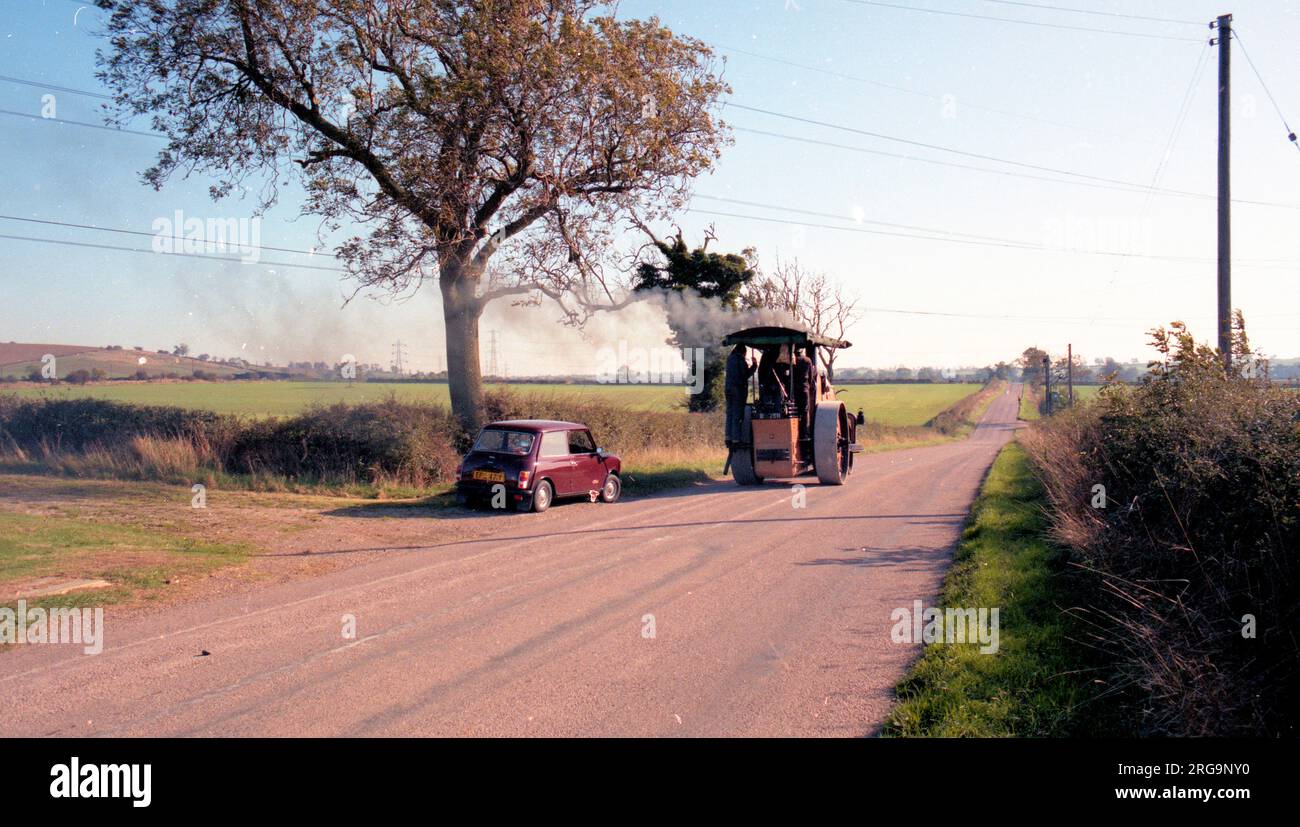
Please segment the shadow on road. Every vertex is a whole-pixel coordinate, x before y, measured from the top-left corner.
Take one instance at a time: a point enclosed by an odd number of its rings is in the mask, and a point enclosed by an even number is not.
[[[662,523],[553,531],[525,534],[472,538],[441,543],[398,546],[382,546],[254,555],[264,557],[328,556],[357,553],[386,551],[425,551],[462,546],[489,543],[504,545],[511,543],[545,539],[554,540],[566,537],[590,536],[651,531],[655,532],[670,529],[725,525],[786,523],[797,522],[901,520],[921,521],[929,519],[933,522],[912,522],[917,525],[933,524],[956,525],[966,518],[966,513],[947,514],[917,514],[806,516],[705,520],[674,523]]]
[[[398,502],[376,501],[343,506],[322,512],[325,516],[376,518],[462,519],[497,514],[502,516],[521,513],[510,509],[495,511],[489,508],[475,509],[454,505],[454,494],[446,493],[416,501]],[[739,487],[731,480],[699,480],[680,487],[659,492],[639,494],[626,490],[622,499],[627,502],[662,500],[696,496],[730,490],[735,490]],[[796,485],[815,487],[819,485],[815,478],[799,478],[787,480],[769,480],[759,487],[739,489],[743,491],[755,491],[789,489]],[[558,509],[576,505],[591,505],[585,497],[558,499],[551,508]]]
[[[950,544],[943,547],[867,548],[843,549],[847,552],[862,552],[856,556],[839,558],[822,558],[794,563],[798,566],[840,566],[864,568],[881,567],[891,567],[908,562],[931,562],[947,559],[956,544]],[[944,525],[957,525],[957,522],[945,522]]]

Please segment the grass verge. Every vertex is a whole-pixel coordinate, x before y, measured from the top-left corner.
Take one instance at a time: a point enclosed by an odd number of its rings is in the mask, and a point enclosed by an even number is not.
[[[1035,388],[1024,382],[1021,387],[1018,418],[1024,421],[1032,421],[1040,418],[1040,398]]]
[[[1103,690],[1087,676],[1094,667],[1084,647],[1072,640],[1074,620],[1062,610],[1072,605],[1064,551],[1046,541],[1043,491],[1033,476],[1024,449],[1012,441],[998,455],[978,497],[941,592],[941,607],[1000,607],[1000,649],[993,655],[980,654],[978,646],[930,644],[897,689],[899,701],[881,733],[888,737],[1058,737],[1104,733],[1108,724],[1098,720],[1098,710],[1091,703]]]
[[[13,597],[15,584],[42,578],[98,578],[113,584],[108,588],[48,597],[26,598],[28,606],[101,606],[137,597],[148,599],[158,596],[168,584],[182,577],[192,577],[244,561],[249,550],[244,544],[207,542],[153,521],[148,525],[110,523],[83,515],[71,508],[43,515],[0,510],[0,593]]]

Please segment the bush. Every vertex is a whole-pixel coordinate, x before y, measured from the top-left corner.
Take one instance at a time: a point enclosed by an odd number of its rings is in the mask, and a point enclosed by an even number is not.
[[[79,369],[66,374],[65,381],[74,384],[83,385],[90,381],[92,377],[90,371],[83,369]]]
[[[724,421],[722,412],[707,413],[688,413],[684,411],[634,411],[604,403],[587,401],[578,396],[540,393],[520,394],[498,390],[485,394],[485,411],[488,421],[519,418],[552,419],[579,422],[588,425],[599,447],[615,453],[665,448],[720,447]],[[468,449],[468,437],[459,447]]]
[[[1297,715],[1290,705],[1300,687],[1300,643],[1293,633],[1300,619],[1300,395],[1241,375],[1254,365],[1241,331],[1233,374],[1227,377],[1215,351],[1196,344],[1181,324],[1153,334],[1164,359],[1138,387],[1108,386],[1095,403],[1053,418],[1023,436],[1051,501],[1055,537],[1070,546],[1090,585],[1091,600],[1082,613],[1093,626],[1093,643],[1109,653],[1116,667],[1111,686],[1128,690],[1143,732],[1186,735],[1294,735]],[[1094,508],[1095,485],[1104,485],[1107,507]],[[1242,635],[1247,614],[1256,621],[1255,638]]]
[[[375,482],[387,480],[420,487],[452,480],[460,457],[452,445],[457,441],[456,422],[447,410],[436,406],[401,403],[391,399],[380,403],[356,406],[338,405],[315,408],[301,415],[285,419],[254,422],[243,429],[228,452],[225,463],[228,470],[241,473],[278,475],[296,479]]]
[[[134,406],[95,398],[73,399],[24,399],[0,395],[0,444],[33,452],[45,449],[57,451],[82,451],[93,448],[108,448],[126,443],[138,436],[166,438],[201,439],[218,447],[229,443],[239,423],[235,418],[211,412],[161,406]]]
[[[189,467],[314,483],[390,483],[421,487],[452,481],[461,455],[475,435],[463,433],[448,410],[439,406],[398,402],[395,398],[369,405],[316,407],[294,417],[254,421],[212,412],[160,406],[137,406],[97,399],[22,399],[0,396],[0,451],[39,458],[48,467],[67,473],[85,472],[172,480]],[[524,396],[499,391],[488,394],[486,414],[491,419],[524,418],[575,420],[589,424],[600,446],[614,452],[656,452],[719,448],[720,415],[634,411],[567,397],[539,395]],[[76,462],[78,454],[94,462]]]

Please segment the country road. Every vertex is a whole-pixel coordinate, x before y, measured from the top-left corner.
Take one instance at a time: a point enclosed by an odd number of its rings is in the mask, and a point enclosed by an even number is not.
[[[824,488],[809,480],[804,508],[795,508],[789,484],[746,489],[724,483],[606,506],[583,503],[557,506],[543,515],[504,515],[491,536],[440,544],[438,519],[414,517],[428,523],[427,546],[395,549],[376,560],[314,577],[116,623],[109,609],[104,653],[90,657],[74,646],[21,646],[0,655],[0,736],[243,736],[278,735],[617,736],[860,736],[875,733],[890,707],[894,685],[917,654],[917,647],[890,642],[890,611],[921,599],[932,605],[978,484],[1016,424],[1018,385],[993,403],[970,439],[939,446],[861,455],[846,486]],[[355,617],[355,639],[342,635],[348,615]]]

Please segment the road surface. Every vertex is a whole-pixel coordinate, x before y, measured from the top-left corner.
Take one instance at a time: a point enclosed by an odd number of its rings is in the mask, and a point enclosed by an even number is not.
[[[890,642],[890,612],[920,599],[932,605],[979,482],[1016,423],[1018,387],[996,398],[970,439],[938,446],[859,456],[854,473],[841,488],[806,484],[804,507],[795,508],[797,489],[777,483],[746,490],[728,483],[621,503],[560,505],[541,515],[502,515],[495,536],[439,544],[437,519],[428,519],[428,546],[395,550],[373,562],[117,624],[108,610],[105,651],[92,657],[75,646],[22,645],[0,655],[0,736],[333,736],[861,736],[876,732],[891,705],[893,689],[919,648]],[[355,618],[355,638],[344,637],[349,617]]]

